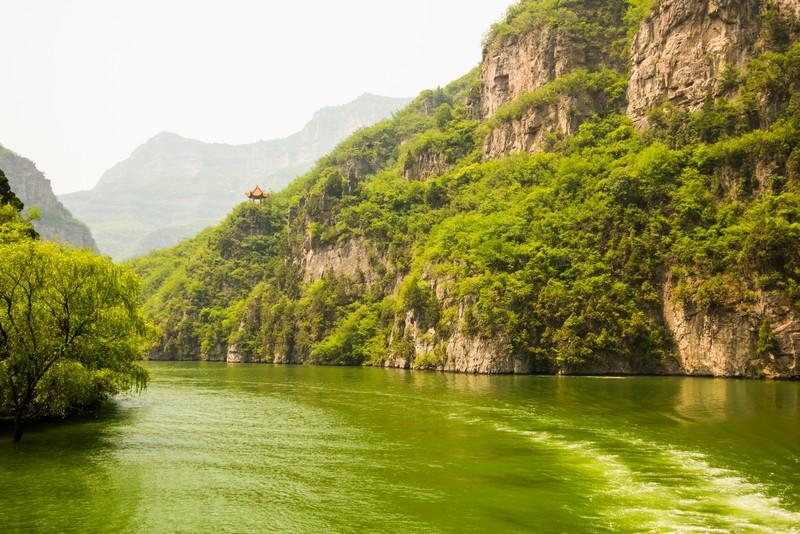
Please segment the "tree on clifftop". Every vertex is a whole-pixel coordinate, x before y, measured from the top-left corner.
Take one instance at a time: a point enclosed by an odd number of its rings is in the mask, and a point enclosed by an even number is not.
[[[63,415],[73,410],[93,406],[114,393],[146,385],[148,374],[137,362],[144,352],[151,331],[141,312],[138,297],[139,287],[137,278],[128,270],[113,264],[110,259],[82,251],[27,239],[14,243],[0,244],[0,414],[10,414],[14,420],[14,441],[21,440],[23,420],[33,417]]]

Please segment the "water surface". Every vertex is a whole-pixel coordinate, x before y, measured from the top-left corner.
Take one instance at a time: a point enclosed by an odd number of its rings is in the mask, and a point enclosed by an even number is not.
[[[149,363],[154,380],[145,394],[116,399],[99,415],[57,424],[43,424],[29,428],[20,445],[12,445],[9,433],[0,435],[0,485],[3,489],[0,523],[3,530],[162,532],[340,531],[344,532],[715,531],[800,531],[800,383],[673,378],[495,377],[412,372],[367,368],[336,368],[184,363]]]

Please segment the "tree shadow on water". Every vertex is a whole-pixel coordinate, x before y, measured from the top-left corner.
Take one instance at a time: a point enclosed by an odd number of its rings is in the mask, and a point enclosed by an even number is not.
[[[0,485],[7,489],[4,493],[5,506],[0,511],[0,523],[12,530],[32,530],[69,531],[77,528],[81,530],[126,530],[134,523],[142,498],[141,473],[135,469],[127,469],[120,454],[125,448],[124,429],[129,426],[141,407],[124,398],[107,401],[97,411],[60,419],[43,420],[27,423],[21,443],[12,443],[13,429],[8,425],[0,425]]]

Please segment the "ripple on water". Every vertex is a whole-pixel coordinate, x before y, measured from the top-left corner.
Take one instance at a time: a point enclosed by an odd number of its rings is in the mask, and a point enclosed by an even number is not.
[[[206,508],[211,516],[208,524],[225,524],[226,515],[253,519],[252,528],[261,529],[267,522],[274,531],[326,531],[342,529],[341,518],[352,518],[352,509],[362,510],[359,515],[364,524],[384,522],[412,531],[422,529],[421,525],[401,514],[382,509],[380,501],[366,492],[357,492],[354,488],[382,485],[388,494],[407,495],[413,488],[376,478],[376,471],[358,462],[369,452],[374,458],[376,438],[365,429],[352,427],[329,410],[288,400],[275,393],[248,396],[217,390],[182,387],[179,396],[169,387],[153,387],[149,405],[135,426],[127,422],[118,427],[117,463],[138,471],[141,485],[159,489],[160,497],[149,502],[139,502],[137,523],[159,531],[169,530],[170,523],[164,523],[164,517],[197,518],[195,511],[187,509],[186,493],[195,496],[194,506]],[[424,499],[433,497],[413,487],[415,498]],[[220,410],[221,405],[231,409]]]

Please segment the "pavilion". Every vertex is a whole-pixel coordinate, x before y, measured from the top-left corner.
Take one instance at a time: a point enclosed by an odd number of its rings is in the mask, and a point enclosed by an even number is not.
[[[252,201],[257,201],[262,202],[268,198],[270,194],[268,191],[263,191],[257,184],[254,189],[246,193],[247,198],[248,198]]]

